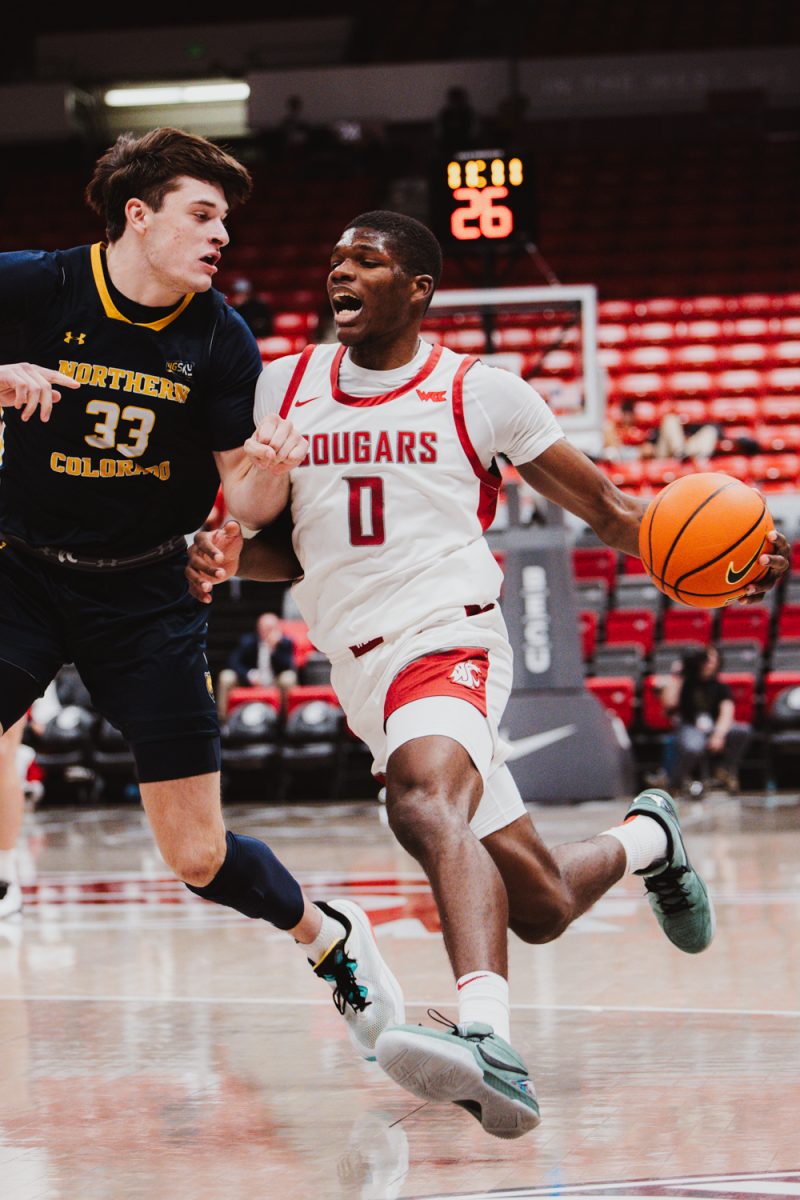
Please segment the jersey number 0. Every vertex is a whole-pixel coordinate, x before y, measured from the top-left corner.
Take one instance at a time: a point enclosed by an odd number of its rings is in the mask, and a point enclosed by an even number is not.
[[[344,477],[348,487],[348,508],[350,543],[354,546],[370,546],[383,544],[385,540],[384,511],[384,480],[378,476],[360,476],[358,477]]]

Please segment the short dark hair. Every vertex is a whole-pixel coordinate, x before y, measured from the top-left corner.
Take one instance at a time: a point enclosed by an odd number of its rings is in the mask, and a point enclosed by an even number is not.
[[[105,220],[108,240],[114,242],[122,236],[126,226],[125,207],[131,197],[143,199],[155,212],[159,210],[167,194],[175,189],[177,178],[184,176],[218,184],[224,193],[229,207],[246,201],[252,192],[252,181],[249,171],[228,153],[207,139],[175,128],[162,127],[137,137],[130,133],[122,133],[116,141],[97,161],[92,177],[85,190],[85,198],[90,207]]]
[[[384,234],[391,239],[397,257],[406,272],[411,275],[425,274],[432,276],[434,289],[438,286],[442,272],[442,251],[438,241],[430,229],[421,222],[405,214],[388,210],[374,210],[360,214],[349,222],[345,229],[368,228]]]

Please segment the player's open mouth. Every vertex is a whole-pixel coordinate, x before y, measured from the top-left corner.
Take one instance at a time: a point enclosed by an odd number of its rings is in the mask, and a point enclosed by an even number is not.
[[[335,323],[337,327],[353,324],[357,319],[363,307],[363,301],[352,292],[336,292],[331,296],[331,301],[334,312]]]
[[[212,272],[216,274],[217,268],[217,264],[221,255],[218,254],[210,253],[202,257],[201,260],[204,264],[211,268]]]

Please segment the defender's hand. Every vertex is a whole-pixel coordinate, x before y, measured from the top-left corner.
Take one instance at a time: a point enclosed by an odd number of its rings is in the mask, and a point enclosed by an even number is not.
[[[244,541],[239,523],[228,519],[220,528],[210,531],[198,531],[188,551],[188,559],[185,574],[190,586],[190,593],[198,600],[207,604],[212,601],[212,587],[233,577],[237,572]]]
[[[60,400],[61,394],[54,385],[76,389],[81,385],[74,379],[56,370],[28,363],[0,364],[0,406],[21,409],[21,421],[28,421],[38,407],[41,421],[47,422],[51,415],[53,404]]]
[[[285,474],[300,464],[305,458],[308,451],[308,440],[296,430],[291,422],[275,413],[270,413],[260,423],[254,435],[247,439],[244,445],[245,452],[252,463],[260,469],[276,474]]]
[[[748,586],[745,594],[737,603],[747,605],[759,603],[763,600],[765,594],[775,586],[789,568],[791,556],[791,546],[783,534],[774,529],[766,536],[772,543],[773,554],[763,554],[759,560],[760,565],[770,568],[764,578]]]

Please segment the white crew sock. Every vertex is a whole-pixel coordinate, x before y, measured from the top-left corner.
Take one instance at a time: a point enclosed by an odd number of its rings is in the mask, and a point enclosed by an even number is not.
[[[0,881],[7,883],[14,883],[18,881],[17,860],[17,852],[15,848],[10,850],[0,851]]]
[[[497,1035],[506,1041],[510,1041],[509,986],[507,980],[498,974],[482,971],[472,971],[457,980],[458,996],[458,1024],[468,1024],[478,1022],[491,1025]]]
[[[644,870],[660,859],[665,859],[668,851],[668,841],[666,831],[658,821],[646,814],[638,813],[621,824],[605,831],[605,835],[615,837],[622,845],[626,853],[626,862],[625,875]]]
[[[319,909],[322,921],[319,932],[314,940],[307,944],[301,943],[302,948],[315,968],[335,943],[341,939],[345,931],[345,927],[342,922]]]

